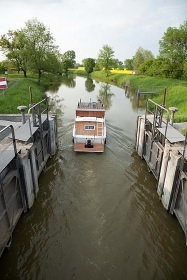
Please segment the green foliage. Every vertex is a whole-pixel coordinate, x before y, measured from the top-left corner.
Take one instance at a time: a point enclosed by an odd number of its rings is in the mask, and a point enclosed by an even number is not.
[[[108,76],[113,65],[113,61],[114,53],[113,49],[108,45],[103,45],[102,49],[99,51],[98,60],[97,58],[97,63],[100,67],[100,69],[104,69],[104,70],[106,74],[106,76]]]
[[[86,72],[87,72],[88,75],[93,72],[93,70],[95,66],[95,59],[91,58],[87,58],[83,60],[83,64]]]
[[[11,63],[13,67],[17,69],[17,71],[23,70],[24,75],[26,78],[26,74],[28,65],[28,59],[29,61],[28,55],[26,51],[26,45],[25,36],[23,30],[10,31],[10,29],[7,34],[8,35],[5,34],[0,37],[0,45],[3,52]]]
[[[1,36],[0,39],[0,46],[3,52],[6,56],[8,60],[11,64],[9,67],[17,69],[18,73],[21,69],[23,71],[25,78],[28,70],[36,72],[38,75],[38,82],[40,83],[42,73],[45,72],[58,73],[62,73],[59,55],[58,48],[54,43],[54,39],[52,35],[48,29],[40,22],[36,18],[26,22],[24,29],[13,31],[8,31],[8,33]]]
[[[175,106],[179,109],[175,116],[175,122],[187,122],[187,110],[186,112],[187,104],[187,82],[181,80],[165,78],[156,77],[152,77],[137,75],[112,74],[106,78],[102,71],[96,71],[91,74],[92,78],[97,80],[107,82],[113,84],[113,83],[118,86],[124,88],[125,84],[127,84],[136,91],[139,89],[141,91],[146,91],[150,92],[151,91],[157,93],[151,96],[145,96],[145,98],[150,98],[159,104],[163,104],[164,91],[166,87],[166,108]],[[145,108],[145,102],[144,105]]]
[[[187,20],[186,22],[178,28],[169,27],[162,38],[159,42],[160,47],[159,50],[160,54],[159,56],[167,61],[169,72],[167,76],[170,77],[175,78],[179,78],[183,76],[184,75],[184,71],[185,63],[187,56]]]
[[[44,96],[44,89],[43,85],[39,87],[35,79],[30,78],[24,79],[23,78],[19,80],[12,80],[8,81],[8,88],[5,92],[5,93],[0,95],[0,110],[1,114],[10,114],[15,113],[19,114],[19,112],[16,108],[20,105],[24,105],[28,107],[30,102],[29,87],[31,86],[33,94],[33,102],[36,103],[40,101]]]
[[[76,64],[75,58],[76,56],[74,51],[72,50],[70,50],[66,52],[62,55],[62,69],[64,73],[68,73],[67,72],[69,68],[74,68],[75,66],[75,62]]]
[[[4,74],[5,70],[5,68],[2,62],[0,62],[0,74]]]
[[[134,70],[138,70],[138,69],[142,63],[143,63],[148,60],[152,58],[154,58],[154,57],[151,51],[143,49],[142,47],[139,47],[137,51],[136,52],[135,56],[133,58],[133,63],[132,61],[133,67]]]
[[[58,61],[58,55],[59,57],[58,48],[54,43],[54,39],[52,35],[49,30],[45,27],[43,23],[39,22],[37,19],[33,19],[26,22],[26,26],[23,30],[25,38],[26,44],[26,51],[28,55],[31,59],[29,60],[29,64],[30,68],[38,73],[38,83],[40,83],[41,77],[43,71],[49,71],[49,66],[48,64],[52,57],[54,63],[55,59],[54,58],[56,55],[56,61]],[[54,71],[54,67],[53,65],[53,69]]]
[[[183,70],[184,70],[183,74],[183,78],[187,80],[187,57],[186,60],[184,63],[184,65]]]
[[[113,59],[112,62],[112,68],[119,69],[119,70],[123,70],[124,68],[123,62],[117,59]]]
[[[139,67],[139,69],[138,69],[141,74],[147,74],[147,73],[149,70],[153,65],[155,59],[153,58],[151,58],[147,60],[142,63]]]
[[[126,59],[124,62],[124,68],[126,68],[128,70],[133,70],[133,59]]]

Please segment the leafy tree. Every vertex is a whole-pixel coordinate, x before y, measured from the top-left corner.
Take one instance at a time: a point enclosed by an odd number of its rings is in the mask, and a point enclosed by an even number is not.
[[[99,53],[98,57],[97,62],[101,69],[104,69],[105,73],[106,71],[106,76],[108,76],[113,63],[114,52],[112,48],[108,45],[103,45],[102,49],[99,52]]]
[[[126,59],[124,62],[124,68],[126,68],[128,70],[133,70],[133,59]]]
[[[138,70],[138,69],[142,63],[151,58],[155,58],[154,57],[151,51],[143,49],[142,47],[139,47],[137,51],[136,52],[135,56],[133,58],[133,68],[134,70]]]
[[[175,28],[169,27],[162,38],[159,42],[160,47],[159,50],[159,56],[167,61],[168,67],[170,69],[169,76],[173,78],[177,78],[182,77],[184,70],[184,64],[187,57],[187,20],[186,22],[178,28]]]
[[[88,75],[93,72],[93,70],[95,66],[95,59],[91,58],[87,58],[82,61],[83,63],[84,68],[85,66],[85,71],[86,71]]]
[[[153,65],[155,59],[151,58],[147,60],[142,63],[139,68],[139,72],[142,74],[147,74],[147,73],[152,65]]]
[[[24,32],[21,30],[11,31],[9,30],[6,36],[5,34],[0,37],[0,45],[1,49],[6,57],[11,61],[14,66],[18,71],[18,73],[21,69],[23,71],[25,78],[26,76],[26,75],[29,57],[26,51],[26,45]]]
[[[0,74],[3,74],[5,72],[5,68],[2,62],[0,62]]]
[[[184,65],[183,70],[184,68],[183,74],[183,78],[187,79],[187,58],[185,62],[184,61]]]
[[[112,67],[115,68],[120,69],[120,70],[124,69],[124,67],[123,62],[117,59],[113,59],[112,63]]]
[[[167,60],[160,57],[159,57],[155,59],[150,59],[141,64],[139,68],[140,73],[150,76],[168,77],[169,73],[170,69],[169,71]]]
[[[57,74],[57,73],[61,75],[62,75],[62,66],[60,58],[60,55],[52,53],[50,54],[49,54],[43,64],[45,71],[49,73]]]
[[[63,72],[67,73],[69,67],[70,68],[74,68],[76,63],[75,58],[76,56],[74,51],[73,50],[69,50],[63,54],[62,57],[62,66]]]
[[[43,23],[39,22],[36,18],[26,22],[26,26],[23,30],[25,38],[26,46],[26,52],[29,57],[30,57],[29,61],[29,65],[31,69],[32,69],[38,73],[38,82],[40,85],[41,75],[42,77],[42,72],[45,71],[49,70],[49,67],[47,65],[46,61],[48,61],[49,62],[52,57],[53,59],[56,54],[56,59],[59,55],[58,51],[58,47],[54,44],[54,39],[52,35],[49,30],[45,27]],[[58,60],[57,58],[56,61]]]

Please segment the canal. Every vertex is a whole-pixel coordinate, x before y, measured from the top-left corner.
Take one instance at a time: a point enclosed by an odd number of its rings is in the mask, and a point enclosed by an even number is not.
[[[134,149],[137,115],[144,111],[136,108],[136,96],[114,86],[96,82],[85,78],[78,77],[73,79],[67,78],[58,89],[52,89],[47,94],[50,99],[50,103],[58,114],[59,149],[56,155],[50,159],[39,180],[40,190],[36,201],[30,211],[22,216],[14,232],[11,246],[3,255],[0,261],[0,279],[36,279],[77,280],[168,279],[187,279],[187,249],[185,245],[185,236],[176,218],[170,215],[163,207],[156,192],[156,181],[153,175],[149,173],[145,162],[139,158]],[[76,106],[80,98],[85,101],[100,99],[104,102],[106,109],[107,140],[104,154],[86,153],[73,153],[72,132]]]

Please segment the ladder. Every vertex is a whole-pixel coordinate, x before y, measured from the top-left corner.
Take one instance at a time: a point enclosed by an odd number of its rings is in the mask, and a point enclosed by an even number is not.
[[[98,122],[97,125],[97,136],[103,136],[103,122]]]

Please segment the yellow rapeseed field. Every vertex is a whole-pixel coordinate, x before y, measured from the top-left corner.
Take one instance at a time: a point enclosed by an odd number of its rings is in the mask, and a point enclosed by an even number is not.
[[[133,71],[131,70],[125,70],[127,69],[122,70],[116,69],[112,69],[114,70],[109,70],[113,73],[126,74],[132,74]]]
[[[131,70],[125,70],[127,69],[121,70],[117,69],[113,69],[109,71],[112,73],[126,74],[130,74],[128,75],[132,74],[133,71]],[[84,67],[78,67],[78,70],[84,70]]]

